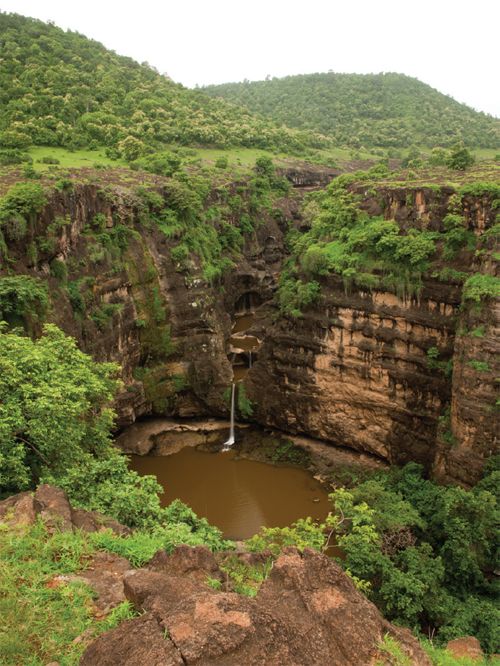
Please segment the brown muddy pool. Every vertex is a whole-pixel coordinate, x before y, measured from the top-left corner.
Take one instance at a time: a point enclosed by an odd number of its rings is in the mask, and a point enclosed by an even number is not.
[[[309,516],[322,521],[331,509],[326,490],[306,471],[292,467],[281,467],[237,457],[234,451],[212,453],[198,450],[192,447],[186,447],[169,456],[131,456],[130,467],[140,474],[155,474],[165,491],[161,498],[163,506],[178,498],[187,504],[200,516],[206,517],[210,523],[220,528],[225,537],[238,540],[247,538],[258,532],[261,527],[285,527],[298,519]]]

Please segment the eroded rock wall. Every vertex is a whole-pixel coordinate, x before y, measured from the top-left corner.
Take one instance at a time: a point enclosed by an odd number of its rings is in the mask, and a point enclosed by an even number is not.
[[[124,387],[117,399],[118,426],[123,427],[150,413],[185,417],[229,414],[224,393],[233,379],[228,353],[231,322],[238,299],[250,291],[255,292],[261,301],[272,300],[284,255],[284,233],[289,219],[297,214],[297,203],[292,195],[283,201],[281,215],[263,215],[254,232],[246,236],[244,248],[236,269],[228,274],[224,283],[209,284],[203,277],[198,258],[192,255],[187,267],[175,263],[170,253],[176,242],[169,239],[148,219],[131,189],[114,187],[111,193],[91,184],[77,184],[65,191],[52,190],[48,203],[30,228],[23,243],[9,243],[10,260],[17,271],[44,280],[49,286],[51,306],[46,318],[77,339],[80,347],[99,361],[113,361],[120,365]],[[96,246],[95,216],[106,219],[98,234],[114,233],[119,226],[128,229],[126,245],[119,254],[107,252]],[[53,277],[54,262],[64,264],[67,275],[64,279]],[[27,250],[36,243],[39,248],[35,259]],[[159,185],[158,189],[168,207],[168,196]],[[37,240],[50,234],[50,242],[40,244]],[[0,268],[0,275],[8,273]]]
[[[498,421],[494,411],[495,375],[494,365],[498,336],[498,313],[489,305],[472,311],[461,304],[461,284],[426,276],[419,296],[398,296],[392,293],[348,288],[334,275],[323,280],[321,302],[296,319],[280,316],[273,297],[286,254],[285,233],[291,223],[302,229],[300,198],[294,192],[279,203],[279,214],[265,214],[253,234],[247,235],[239,260],[220,285],[204,281],[197,258],[193,256],[188,269],[179,267],[171,257],[172,242],[153,224],[149,224],[129,189],[116,187],[105,193],[96,185],[82,183],[65,192],[54,190],[47,206],[36,221],[25,244],[10,244],[16,272],[42,277],[49,282],[52,304],[49,318],[78,340],[81,347],[99,360],[111,360],[121,364],[124,388],[117,400],[118,426],[124,426],[147,414],[187,417],[228,414],[228,402],[224,396],[233,378],[228,354],[231,320],[242,297],[253,292],[262,304],[254,332],[264,342],[244,383],[254,409],[252,420],[293,433],[301,433],[370,453],[394,463],[418,460],[445,480],[470,484],[479,478],[484,459],[495,450]],[[405,230],[413,225],[440,231],[452,188],[385,188],[361,190],[364,208],[371,214],[396,219]],[[131,230],[122,255],[93,259],[92,235],[87,232],[97,213],[105,218],[105,232],[124,224]],[[470,229],[478,236],[493,224],[491,200],[486,196],[464,198],[464,214]],[[464,270],[495,274],[491,248],[477,259],[471,251],[461,252],[455,261]],[[63,217],[70,221],[57,229],[55,242],[34,258],[26,251],[31,241]],[[50,275],[54,259],[66,264],[68,275],[65,282]],[[76,309],[70,285],[82,284],[83,312]],[[432,366],[427,353],[430,348],[438,349],[440,364]],[[107,320],[98,319],[106,305],[113,306]],[[453,361],[453,380],[445,371],[446,362]],[[481,336],[470,334],[479,328]]]
[[[498,354],[498,303],[491,302],[473,305],[462,303],[462,284],[451,279],[447,282],[428,275],[418,296],[400,296],[384,291],[365,291],[347,286],[334,276],[323,279],[321,304],[304,311],[303,317],[296,319],[281,318],[269,329],[258,360],[246,379],[247,393],[257,406],[256,417],[261,423],[297,433],[303,433],[374,454],[396,464],[417,460],[444,481],[472,484],[480,478],[484,460],[497,451],[498,413],[495,409],[495,378],[498,374],[495,358]],[[418,227],[441,232],[452,189],[382,188],[376,192],[362,191],[364,208],[371,214],[397,220],[403,228]],[[464,197],[464,216],[470,229],[478,237],[494,223],[494,214],[490,197]],[[482,250],[479,262],[474,251],[462,250],[454,261],[458,269],[495,275],[496,267],[491,248]],[[434,363],[427,353],[436,349],[439,361]]]
[[[384,292],[362,293],[346,293],[341,282],[331,279],[326,287],[321,312],[313,311],[292,323],[283,319],[270,330],[258,360],[248,377],[248,393],[258,406],[258,417],[267,424],[297,432],[306,432],[317,437],[369,452],[395,463],[411,460],[428,463],[432,458],[438,418],[450,398],[451,388],[446,376],[429,370],[426,350],[436,345],[444,355],[450,356],[453,348],[453,315],[458,305],[457,290],[452,288],[424,292],[419,300],[401,298]]]

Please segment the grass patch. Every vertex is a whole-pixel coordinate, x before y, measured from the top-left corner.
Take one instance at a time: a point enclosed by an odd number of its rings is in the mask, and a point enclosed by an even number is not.
[[[480,659],[473,659],[466,657],[455,657],[446,649],[435,645],[426,639],[421,640],[421,645],[434,666],[500,666],[500,659],[493,657],[490,659],[486,658]]]
[[[0,632],[0,646],[1,662],[3,666],[42,666],[49,662],[57,661],[63,666],[76,665],[88,642],[103,632],[114,627],[120,622],[133,616],[134,612],[128,602],[119,605],[103,620],[98,620],[94,615],[92,602],[93,594],[90,588],[82,582],[67,582],[56,577],[71,575],[85,569],[95,549],[90,535],[83,532],[66,532],[49,535],[41,522],[24,531],[13,531],[4,525],[0,526],[0,614],[2,621]],[[72,641],[86,631],[88,638],[77,643]]]
[[[404,652],[399,642],[388,634],[385,634],[383,639],[379,642],[378,647],[379,651],[384,655],[384,662],[377,661],[375,666],[382,666],[387,663],[387,659],[392,666],[412,666],[412,659]]]
[[[82,149],[71,151],[62,147],[48,146],[32,146],[28,152],[33,160],[33,167],[38,172],[46,171],[54,166],[43,161],[52,158],[58,160],[57,167],[68,168],[93,167],[98,164],[110,167],[126,167],[127,163],[123,160],[119,159],[113,160],[106,156],[104,149],[90,150]]]
[[[261,584],[266,580],[272,568],[273,560],[271,557],[262,564],[250,565],[243,562],[236,556],[231,555],[224,560],[220,566],[220,568],[226,575],[231,584],[234,591],[241,594],[252,597],[256,596]],[[214,584],[209,579],[208,584],[214,587]]]

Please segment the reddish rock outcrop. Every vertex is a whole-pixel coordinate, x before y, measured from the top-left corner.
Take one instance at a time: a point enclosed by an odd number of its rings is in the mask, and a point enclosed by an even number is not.
[[[307,550],[302,554],[294,548],[287,549],[275,562],[272,571],[254,599],[231,592],[217,592],[206,585],[206,578],[213,575],[216,561],[213,555],[201,547],[190,553],[188,548],[178,549],[171,557],[158,554],[150,564],[155,570],[143,569],[128,573],[125,577],[125,595],[143,615],[102,636],[88,647],[81,660],[82,666],[131,666],[147,655],[151,664],[176,663],[232,666],[236,664],[280,666],[284,664],[295,666],[338,664],[342,666],[383,663],[379,645],[386,632],[392,635],[415,666],[430,666],[429,661],[410,632],[396,628],[384,620],[374,605],[358,592],[350,579],[326,556]]]
[[[466,658],[474,660],[481,660],[485,657],[478,640],[478,639],[472,636],[466,636],[449,641],[446,646],[446,650],[452,654],[455,658]]]
[[[124,622],[112,632],[105,634],[90,645],[80,662],[82,666],[177,666],[185,663],[173,642],[165,636],[165,632],[155,617],[149,612],[139,618]]]
[[[39,516],[49,531],[71,531],[75,529],[82,529],[89,532],[97,531],[108,528],[119,535],[130,534],[131,530],[117,521],[99,513],[71,507],[65,492],[59,488],[42,483],[34,492],[25,492],[14,495],[0,502],[0,521],[13,526],[21,526],[32,525]]]
[[[94,605],[101,614],[106,614],[113,608],[126,600],[124,589],[123,578],[126,572],[131,571],[131,566],[128,560],[112,553],[97,551],[92,557],[91,561],[86,563],[86,567],[83,571],[76,575],[68,576],[68,580],[78,580],[87,583],[93,590],[95,594]]]

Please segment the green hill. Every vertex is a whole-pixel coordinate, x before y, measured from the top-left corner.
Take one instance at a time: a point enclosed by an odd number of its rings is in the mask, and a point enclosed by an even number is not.
[[[496,148],[500,146],[500,120],[471,109],[414,78],[394,73],[362,75],[352,74],[322,73],[324,74],[299,75],[254,82],[231,83],[204,87],[205,92],[215,97],[226,99],[291,127],[319,132],[333,138],[336,143],[357,146],[405,147],[411,144],[447,147],[461,140],[469,147]]]
[[[278,126],[267,118],[257,118],[247,111],[222,100],[215,100],[201,92],[187,89],[165,77],[149,66],[118,55],[98,43],[75,32],[65,31],[51,24],[13,14],[0,13],[0,146],[20,148],[31,144],[75,148],[105,146],[115,151],[137,157],[148,148],[158,149],[169,143],[223,147],[236,146],[252,147],[286,151],[297,151],[307,146],[325,144],[324,139]]]

